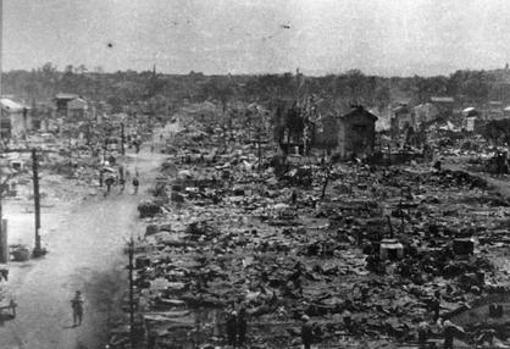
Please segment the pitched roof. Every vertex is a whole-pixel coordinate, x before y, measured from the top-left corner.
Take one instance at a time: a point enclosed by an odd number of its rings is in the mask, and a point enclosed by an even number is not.
[[[410,107],[406,104],[401,104],[394,108],[393,107],[393,111],[395,114],[404,113],[409,113],[410,111]]]
[[[351,110],[340,118],[344,119],[356,117],[360,117],[358,116],[361,115],[374,119],[372,120],[375,121],[379,118],[378,117],[371,113],[362,106],[353,106]]]
[[[68,109],[74,110],[79,109],[87,109],[87,101],[81,98],[76,98],[69,101],[68,105]]]

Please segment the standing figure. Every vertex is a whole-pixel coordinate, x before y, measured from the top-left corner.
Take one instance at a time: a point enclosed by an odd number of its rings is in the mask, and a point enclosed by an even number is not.
[[[427,340],[430,333],[430,331],[429,324],[425,321],[423,320],[419,322],[418,327],[418,341],[419,347],[420,349],[428,347],[427,346]]]
[[[303,322],[301,329],[301,337],[304,348],[305,349],[310,349],[311,347],[313,336],[313,330],[312,326],[310,322],[310,318],[306,315],[303,315],[301,319]]]
[[[236,336],[237,332],[237,313],[236,311],[232,311],[229,315],[226,324],[226,328],[228,345],[230,345],[234,347],[235,348],[237,340]]]
[[[237,324],[237,342],[238,346],[242,348],[244,345],[246,341],[247,323],[247,315],[246,310],[244,306],[242,306],[239,311],[238,315]]]
[[[453,349],[454,347],[454,340],[456,332],[456,329],[454,325],[449,320],[445,320],[443,323],[443,334],[444,338],[443,347],[445,349]]]
[[[139,181],[137,177],[134,177],[132,181],[133,186],[134,190],[134,194],[137,194],[138,192],[139,185]]]
[[[110,193],[112,185],[114,184],[115,180],[112,176],[108,176],[105,181],[106,187],[107,185],[107,190],[105,194],[105,195],[109,193]]]
[[[83,311],[84,299],[82,295],[81,296],[81,291],[76,291],[75,296],[71,301],[71,303],[73,314],[73,326],[77,326],[81,325],[83,316]]]
[[[99,172],[99,187],[103,187],[104,176],[104,172],[103,169],[100,169]]]
[[[432,300],[431,305],[431,309],[433,313],[433,320],[436,321],[439,319],[441,304],[441,295],[439,291],[436,291]]]

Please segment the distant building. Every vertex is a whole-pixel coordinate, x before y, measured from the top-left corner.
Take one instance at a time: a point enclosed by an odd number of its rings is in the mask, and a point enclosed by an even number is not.
[[[504,118],[509,119],[510,117],[510,105],[508,106],[506,106],[503,110],[503,114]]]
[[[431,122],[438,118],[440,114],[439,110],[434,104],[430,103],[424,103],[414,107],[415,122],[417,126]]]
[[[30,107],[26,105],[13,100],[9,98],[0,98],[1,115],[0,122],[0,136],[3,138],[16,138],[24,136],[26,132],[32,129],[32,125],[30,113],[29,114]]]
[[[313,144],[313,139],[315,124],[305,117],[304,117],[302,109],[300,109],[295,101],[287,100],[281,100],[277,102],[277,107],[275,113],[275,123],[273,131],[273,139],[279,146],[279,150],[286,154],[305,154],[309,151]]]
[[[502,101],[496,100],[492,100],[487,103],[486,114],[486,119],[489,120],[497,120],[506,118],[506,114],[504,110],[504,105]]]
[[[491,87],[489,91],[489,96],[491,100],[502,101],[502,105],[510,103],[510,70],[507,63],[503,69],[498,69],[487,72],[491,75],[490,76],[492,81]]]
[[[365,155],[369,155],[374,151],[375,139],[375,123],[378,117],[368,111],[361,106],[355,106],[346,114],[339,119],[338,150],[342,158],[347,158],[353,155],[360,156]]]
[[[88,109],[88,102],[83,98],[78,95],[74,94],[64,93],[60,93],[55,96],[54,100],[56,105],[57,115],[66,117],[66,119],[75,121],[79,120],[83,120],[87,115]]]
[[[480,120],[481,113],[474,107],[468,107],[464,109],[463,108],[462,113],[463,117],[462,128],[467,131],[470,132],[474,132],[478,125]]]
[[[438,113],[437,118],[441,118],[445,120],[449,119],[452,115],[455,101],[453,97],[441,96],[434,96],[430,98],[430,103],[436,107],[438,111]]]
[[[369,155],[373,153],[375,144],[375,124],[378,118],[373,114],[361,106],[353,106],[349,112],[340,117],[331,115],[322,119],[321,126],[317,127],[317,132],[315,138],[315,145],[322,148],[326,147],[331,149],[334,145],[334,151],[339,154],[342,159],[348,159],[354,155],[357,156]]]
[[[391,120],[391,126],[392,134],[397,135],[406,130],[410,128],[416,129],[416,123],[414,110],[406,104],[401,103],[393,109],[393,116]]]

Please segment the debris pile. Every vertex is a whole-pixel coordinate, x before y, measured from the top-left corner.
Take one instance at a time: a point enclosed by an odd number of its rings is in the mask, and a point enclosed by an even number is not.
[[[195,122],[182,129],[166,148],[168,159],[163,165],[153,192],[157,205],[142,203],[139,209],[148,224],[145,236],[136,245],[136,287],[139,311],[144,320],[147,336],[162,348],[188,343],[226,345],[228,320],[234,310],[246,312],[248,327],[247,340],[252,347],[282,347],[300,343],[301,318],[306,314],[314,325],[313,336],[316,343],[354,345],[368,342],[374,347],[390,341],[417,342],[420,322],[455,317],[468,307],[501,290],[501,282],[506,280],[504,243],[508,241],[504,233],[510,214],[509,202],[493,192],[486,181],[463,171],[433,169],[424,164],[408,166],[376,167],[356,163],[323,165],[318,157],[310,157],[307,163],[287,161],[286,170],[278,174],[268,160],[259,160],[257,144],[241,142],[254,130],[246,125],[231,125],[227,128],[211,120],[210,124]],[[435,322],[431,331],[438,337],[443,331]],[[275,156],[266,150],[264,159]]]

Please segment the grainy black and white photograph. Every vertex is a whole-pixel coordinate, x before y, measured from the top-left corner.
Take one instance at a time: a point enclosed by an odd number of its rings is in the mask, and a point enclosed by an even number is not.
[[[0,349],[399,349],[510,348],[510,2],[501,0],[0,0]]]

